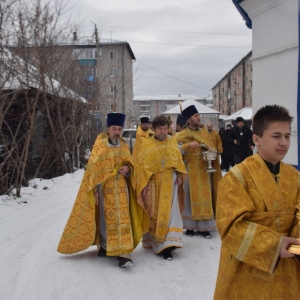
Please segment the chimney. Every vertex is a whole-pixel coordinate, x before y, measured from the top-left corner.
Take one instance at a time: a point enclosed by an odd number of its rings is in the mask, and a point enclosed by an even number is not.
[[[77,32],[73,32],[73,41],[77,41]]]

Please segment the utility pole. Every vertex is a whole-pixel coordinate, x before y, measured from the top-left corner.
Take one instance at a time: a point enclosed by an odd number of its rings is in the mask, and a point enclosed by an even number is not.
[[[96,69],[98,73],[98,78],[102,78],[99,76],[100,74],[100,72],[98,72],[99,68],[99,62],[98,62],[100,55],[100,49],[98,31],[97,26],[94,22],[90,21],[94,24],[95,28],[94,31],[96,50],[95,69]],[[100,86],[99,79],[95,76],[96,87],[97,91],[96,103],[96,107],[99,107],[101,117],[102,121],[102,130],[105,126],[105,109],[101,111],[100,108],[101,97],[100,90]]]

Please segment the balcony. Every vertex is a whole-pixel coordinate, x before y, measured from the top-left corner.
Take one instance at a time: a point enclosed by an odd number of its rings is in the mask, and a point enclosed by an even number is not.
[[[95,76],[86,76],[85,79],[85,81],[90,82],[95,82]]]

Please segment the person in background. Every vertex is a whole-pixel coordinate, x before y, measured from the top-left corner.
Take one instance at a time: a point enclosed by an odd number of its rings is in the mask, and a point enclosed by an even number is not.
[[[229,123],[226,127],[226,131],[225,128],[220,129],[219,133],[222,141],[223,148],[223,152],[221,155],[221,169],[226,171],[227,172],[231,165],[231,167],[235,165],[234,160],[233,152],[232,147],[233,147],[230,138],[232,126]]]
[[[137,129],[136,135],[136,139],[132,153],[132,159],[135,164],[137,159],[137,158],[141,143],[142,139],[146,137],[151,133],[153,134],[153,132],[150,128],[149,118],[147,117],[141,117],[140,120],[140,124]]]
[[[176,122],[176,132],[180,132],[181,131],[184,129],[186,125],[186,121],[182,114],[178,114]]]
[[[299,221],[295,215],[300,208],[300,173],[293,167],[282,162],[290,147],[291,125],[293,119],[284,107],[276,105],[268,105],[259,109],[253,117],[253,140],[258,150],[258,154],[248,157],[241,163],[233,167],[220,182],[218,188],[218,206],[216,221],[222,242],[219,267],[214,297],[215,300],[266,299],[284,299],[299,300],[299,289],[300,269],[299,256],[288,251],[290,244],[300,245],[299,234]]]
[[[213,124],[212,122],[208,122],[206,126],[209,133],[212,141],[214,145],[214,147],[217,151],[219,155],[220,154],[224,152],[223,151],[222,141],[220,136],[218,132],[219,131],[213,130]]]
[[[186,235],[190,237],[194,235],[195,229],[199,235],[207,239],[213,238],[209,231],[216,229],[214,214],[216,210],[216,199],[217,185],[222,176],[218,159],[213,160],[212,165],[217,171],[210,174],[204,171],[207,169],[207,162],[203,159],[202,152],[210,150],[217,152],[205,126],[201,124],[200,115],[195,106],[191,105],[182,110],[182,114],[187,121],[187,127],[180,132],[176,133],[176,137],[187,170],[188,176],[184,183],[185,198],[184,199],[184,210],[182,215],[183,221],[183,228],[186,229]]]
[[[230,136],[229,139],[232,145],[235,165],[243,161],[244,159],[253,154],[254,144],[252,140],[252,132],[250,128],[246,125],[244,119],[241,117],[237,117],[236,120],[236,124],[230,132]]]

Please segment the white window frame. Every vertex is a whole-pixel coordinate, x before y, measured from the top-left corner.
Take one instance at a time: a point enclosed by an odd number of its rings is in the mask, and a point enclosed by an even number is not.
[[[115,85],[111,85],[110,88],[110,94],[115,94],[116,92],[116,86]]]
[[[114,60],[117,59],[117,52],[112,50],[110,51],[109,52],[109,58],[110,60]]]
[[[110,68],[110,77],[117,77],[117,68]]]

